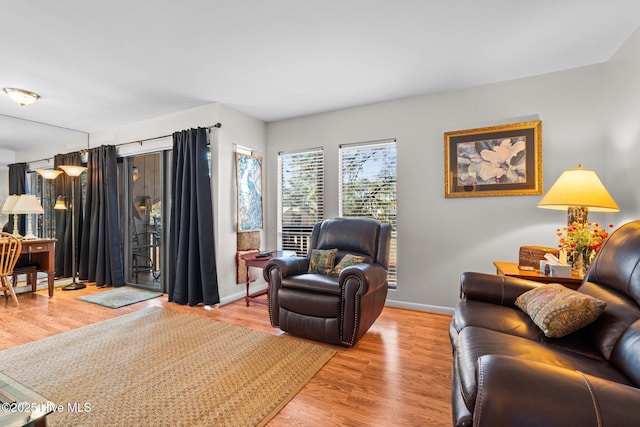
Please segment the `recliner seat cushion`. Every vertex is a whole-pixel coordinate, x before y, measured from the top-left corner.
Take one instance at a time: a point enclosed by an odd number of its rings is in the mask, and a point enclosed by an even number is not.
[[[294,289],[339,296],[341,292],[337,277],[328,275],[307,273],[295,276],[285,277],[282,280],[282,288]]]
[[[292,312],[303,314],[309,316],[328,318],[335,318],[339,317],[340,307],[340,300],[337,296],[322,294],[307,295],[297,291],[285,288],[281,288],[279,292],[279,299],[280,307]]]

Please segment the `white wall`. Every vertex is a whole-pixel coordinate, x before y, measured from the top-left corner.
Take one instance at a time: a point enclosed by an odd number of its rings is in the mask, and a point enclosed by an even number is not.
[[[606,160],[606,177],[611,186],[616,188],[619,196],[616,200],[620,206],[621,210],[616,219],[616,224],[621,224],[631,220],[638,219],[640,210],[640,190],[638,190],[638,162],[640,158],[640,28],[631,36],[606,65],[606,109],[607,113],[606,130],[603,154]]]
[[[603,156],[604,125],[603,94],[604,64],[452,92],[416,97],[267,124],[267,163],[270,170],[275,170],[278,151],[323,146],[325,150],[325,173],[326,217],[338,216],[337,169],[338,146],[343,143],[397,138],[398,149],[398,290],[389,292],[389,303],[402,306],[445,311],[457,304],[459,276],[463,271],[495,272],[493,260],[517,261],[519,246],[524,245],[556,246],[556,228],[565,225],[566,217],[562,212],[538,209],[536,205],[541,196],[488,197],[444,199],[444,132],[540,119],[543,127],[543,159],[545,190],[551,185],[564,169],[576,167],[578,163],[597,171],[603,171],[607,165]],[[268,241],[271,248],[276,245],[276,175],[269,174],[267,188]],[[614,199],[621,197],[615,186],[609,186]]]

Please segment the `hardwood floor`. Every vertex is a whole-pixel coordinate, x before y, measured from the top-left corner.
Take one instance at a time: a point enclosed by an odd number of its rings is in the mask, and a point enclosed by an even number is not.
[[[451,352],[448,335],[449,316],[387,307],[367,334],[352,348],[329,346],[338,352],[281,411],[268,425],[273,426],[451,426],[450,387]],[[86,289],[75,291],[56,290],[53,298],[49,298],[45,290],[17,295],[21,306],[17,307],[13,302],[0,299],[0,349],[4,349],[152,306],[160,306],[277,335],[283,333],[269,325],[267,306],[254,304],[247,308],[242,300],[206,311],[203,306],[192,308],[168,302],[165,296],[118,309],[112,309],[76,300],[76,296],[105,291],[90,284]]]

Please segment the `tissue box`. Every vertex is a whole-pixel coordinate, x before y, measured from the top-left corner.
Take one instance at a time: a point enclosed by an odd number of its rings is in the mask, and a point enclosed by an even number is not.
[[[551,277],[557,277],[568,278],[572,277],[572,266],[567,264],[560,264],[552,263],[546,260],[540,260],[540,272]]]

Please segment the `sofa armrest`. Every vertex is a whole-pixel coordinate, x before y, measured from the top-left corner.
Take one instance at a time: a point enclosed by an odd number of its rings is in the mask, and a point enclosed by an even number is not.
[[[474,272],[466,272],[461,275],[460,288],[460,295],[461,299],[468,299],[481,301],[508,306],[514,305],[516,299],[523,293],[534,288],[542,285],[542,283],[512,277]]]
[[[486,355],[479,358],[477,366],[478,392],[473,417],[474,427],[526,425],[551,427],[571,425],[590,426],[636,426],[638,421],[638,414],[637,410],[640,406],[640,390],[632,387],[584,374],[577,371],[508,356]]]

